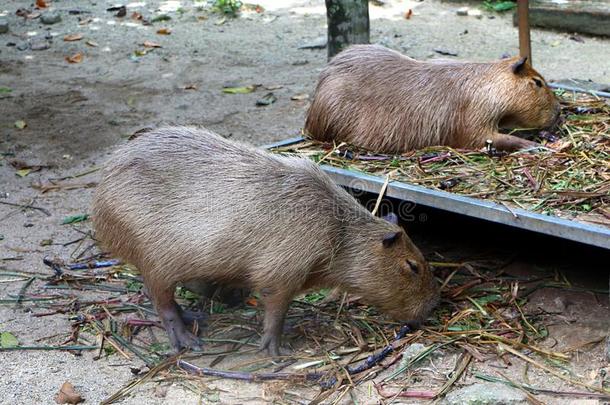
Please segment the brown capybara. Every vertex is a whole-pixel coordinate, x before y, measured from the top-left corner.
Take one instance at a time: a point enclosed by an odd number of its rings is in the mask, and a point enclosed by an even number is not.
[[[543,78],[523,59],[515,58],[486,63],[474,63],[451,61],[418,61],[378,45],[355,45],[338,54],[322,72],[306,119],[305,132],[316,140],[344,142],[375,151],[386,153],[400,153],[429,146],[444,145],[459,148],[479,148],[485,146],[487,140],[491,140],[496,149],[509,151],[531,147],[539,144],[518,137],[499,133],[498,128],[539,128],[552,126],[558,119],[560,111],[559,103]]]
[[[353,292],[397,320],[408,322],[421,322],[438,302],[439,288],[423,256],[395,220],[385,220],[374,216],[309,160],[275,155],[246,145],[228,141],[208,130],[182,127],[169,127],[151,131],[122,146],[108,162],[96,191],[92,210],[97,239],[115,254],[139,268],[148,292],[175,348],[198,348],[199,340],[186,329],[174,298],[175,285],[202,282],[250,287],[260,292],[265,312],[262,347],[277,356],[285,313],[295,294],[313,287],[334,286]]]

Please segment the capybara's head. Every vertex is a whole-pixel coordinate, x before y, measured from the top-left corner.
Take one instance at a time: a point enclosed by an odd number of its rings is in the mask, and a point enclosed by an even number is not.
[[[439,287],[427,262],[420,251],[414,244],[403,229],[397,224],[398,220],[393,213],[381,220],[376,221],[375,227],[366,237],[366,243],[370,246],[362,247],[355,255],[352,268],[348,270],[350,278],[349,282],[351,289],[363,297],[363,299],[394,319],[406,323],[421,323],[439,302]]]
[[[526,58],[516,58],[508,59],[499,63],[497,67],[501,70],[497,77],[501,80],[503,92],[508,97],[503,101],[505,114],[500,117],[499,126],[503,128],[512,128],[516,127],[527,128],[547,128],[553,126],[558,120],[560,112],[560,105],[555,95],[541,75],[529,65]]]

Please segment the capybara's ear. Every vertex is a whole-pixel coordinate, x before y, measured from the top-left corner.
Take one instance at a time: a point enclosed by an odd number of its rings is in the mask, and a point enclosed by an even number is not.
[[[398,225],[398,217],[397,215],[393,213],[389,213],[388,215],[381,217],[385,220],[395,225]]]
[[[384,235],[383,240],[382,242],[384,247],[388,248],[395,244],[396,241],[400,239],[402,233],[403,232],[399,231],[398,232],[394,232],[390,233]]]
[[[523,69],[524,68],[527,61],[527,57],[523,57],[518,60],[518,61],[511,65],[511,69],[514,74],[519,74]]]

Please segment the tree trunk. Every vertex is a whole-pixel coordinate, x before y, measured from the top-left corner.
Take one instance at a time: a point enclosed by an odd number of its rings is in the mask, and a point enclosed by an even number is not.
[[[327,17],[328,25],[328,38],[327,47],[329,60],[335,55],[348,46],[352,44],[365,44],[369,43],[369,23],[368,0],[326,0]]]

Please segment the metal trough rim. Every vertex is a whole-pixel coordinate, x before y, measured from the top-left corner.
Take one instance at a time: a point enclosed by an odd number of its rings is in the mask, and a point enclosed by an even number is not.
[[[544,215],[518,208],[509,209],[501,204],[480,199],[474,198],[397,181],[390,181],[385,192],[387,196],[438,209],[515,227],[607,249],[610,249],[610,228],[585,223],[553,216]],[[339,185],[377,194],[382,190],[385,179],[381,177],[334,167],[326,165],[319,165]],[[304,137],[295,137],[271,144],[262,147],[266,149],[288,146],[303,141]]]

